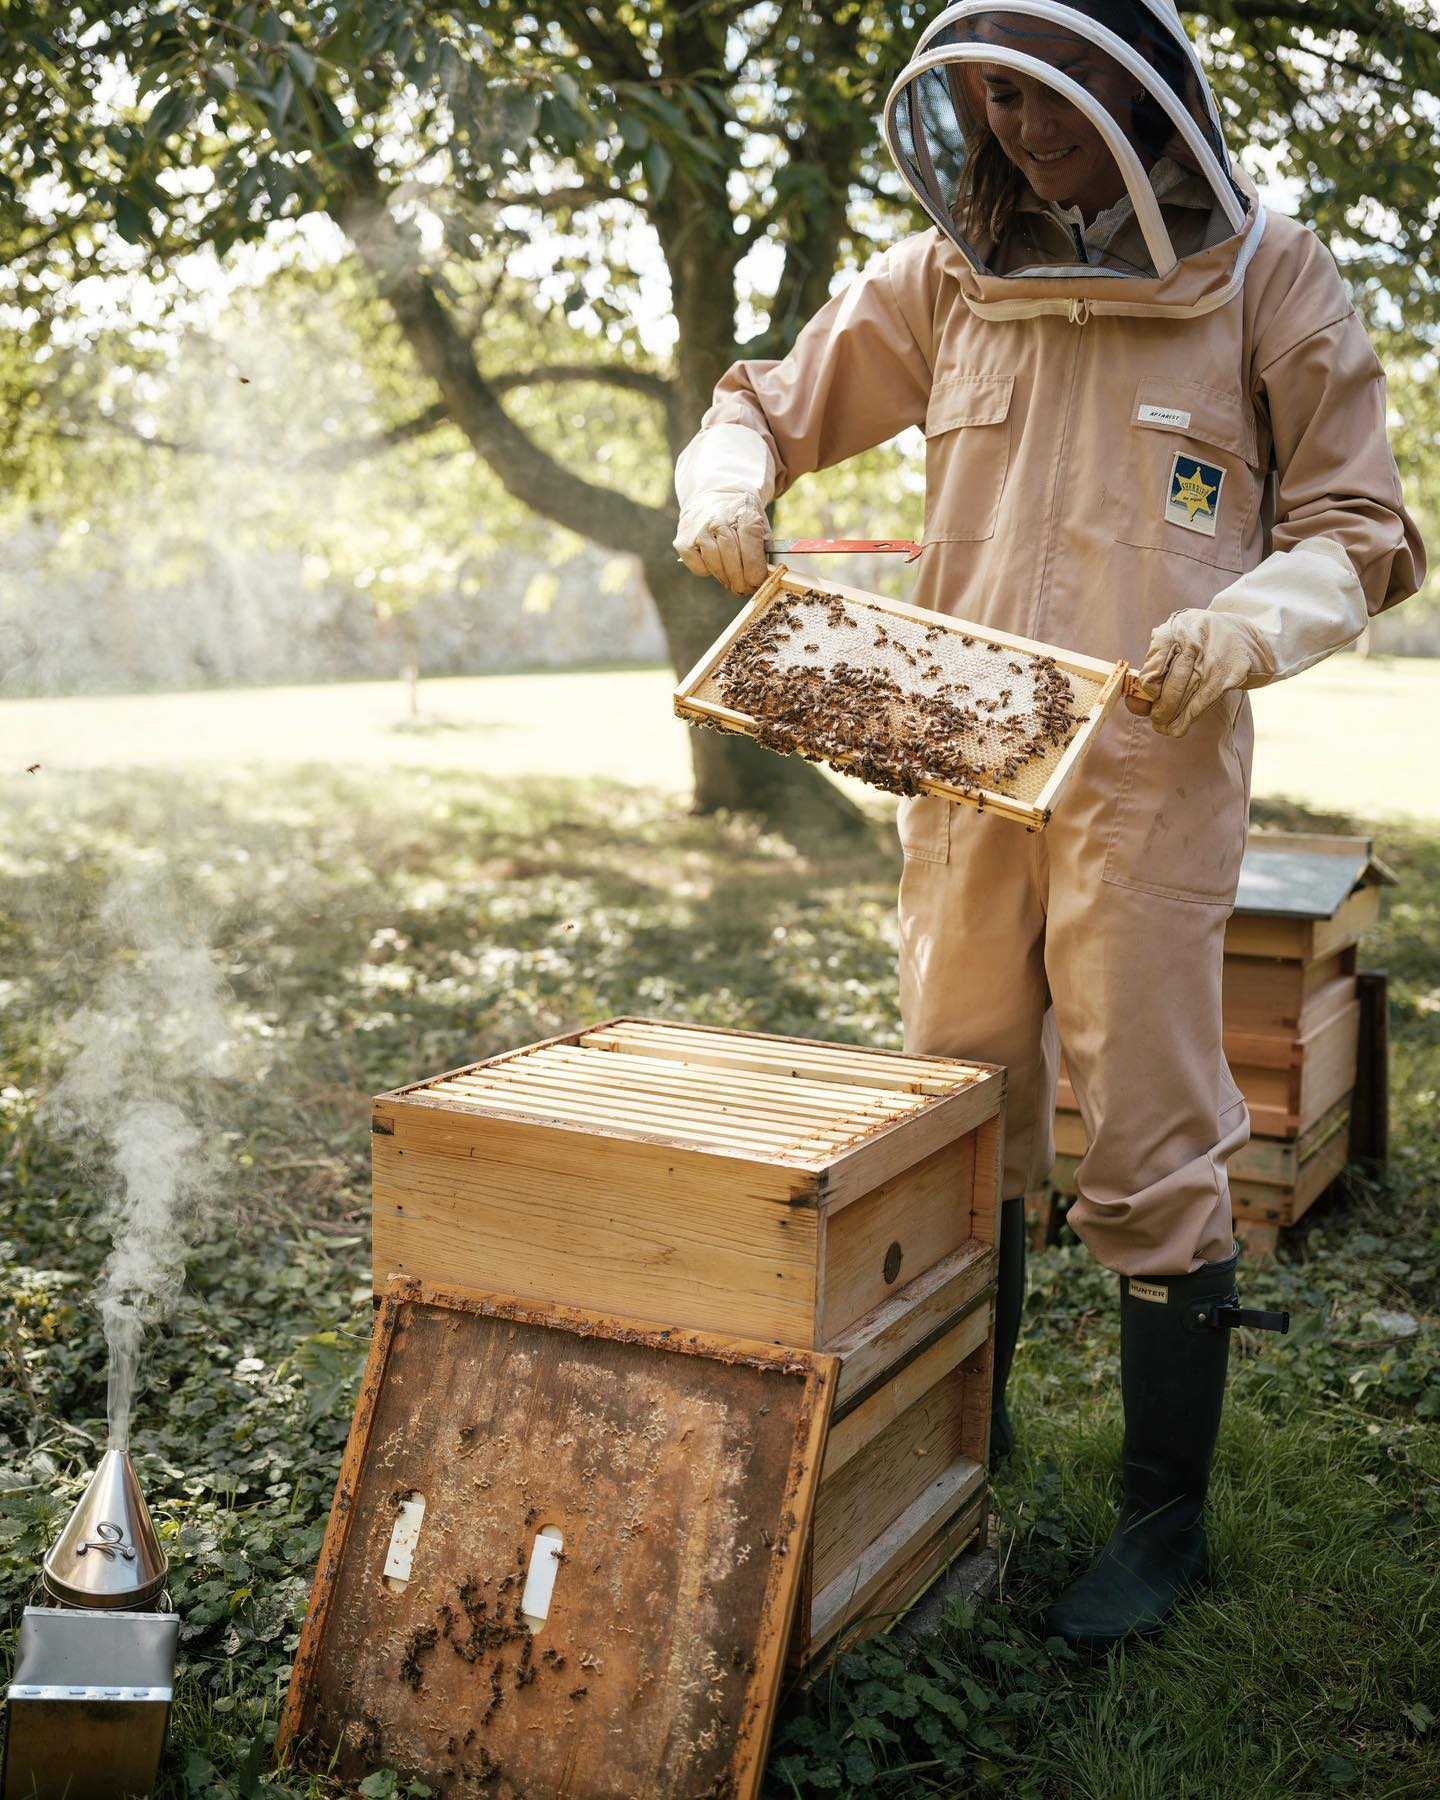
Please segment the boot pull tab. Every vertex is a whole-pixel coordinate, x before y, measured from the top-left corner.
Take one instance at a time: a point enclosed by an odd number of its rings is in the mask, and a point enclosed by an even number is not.
[[[1245,1327],[1288,1335],[1290,1320],[1289,1310],[1271,1311],[1242,1308],[1237,1306],[1221,1306],[1216,1309],[1214,1322],[1218,1328],[1230,1328]]]
[[[1210,1302],[1195,1307],[1191,1315],[1190,1324],[1192,1329],[1230,1329],[1245,1327],[1287,1335],[1290,1323],[1289,1311],[1270,1311],[1242,1308],[1238,1306],[1217,1302]]]

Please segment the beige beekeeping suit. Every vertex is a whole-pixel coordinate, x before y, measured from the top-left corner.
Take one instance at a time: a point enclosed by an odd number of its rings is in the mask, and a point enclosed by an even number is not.
[[[1084,225],[1086,266],[1076,266],[1075,223],[1060,207],[1022,206],[997,243],[967,243],[940,211],[934,170],[924,173],[937,226],[877,258],[809,323],[783,362],[738,362],[721,381],[704,427],[739,427],[764,441],[776,490],[917,425],[925,430],[927,499],[916,603],[1094,656],[1143,663],[1153,630],[1174,614],[1288,575],[1376,612],[1415,591],[1425,565],[1386,440],[1383,374],[1327,251],[1305,227],[1262,213],[1253,187],[1226,164],[1226,191],[1161,158],[1145,171],[1150,190]],[[927,796],[902,802],[901,991],[907,1049],[996,1060],[1009,1068],[1005,1197],[1027,1193],[1050,1169],[1058,1036],[1090,1139],[1070,1220],[1102,1263],[1124,1274],[1174,1276],[1228,1256],[1232,1242],[1226,1160],[1249,1136],[1246,1109],[1222,1055],[1221,951],[1245,842],[1252,736],[1249,702],[1237,689],[1201,714],[1183,738],[1167,738],[1126,712],[1112,717],[1042,836]],[[1290,672],[1356,633],[1347,627],[1252,682]],[[925,157],[896,155],[919,191]]]

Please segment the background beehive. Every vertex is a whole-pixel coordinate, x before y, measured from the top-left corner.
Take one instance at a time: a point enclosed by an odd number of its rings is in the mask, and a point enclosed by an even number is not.
[[[983,1521],[1003,1072],[982,1064],[623,1018],[381,1096],[374,1104],[374,1251],[377,1292],[395,1275],[832,1352],[841,1360],[833,1421],[805,1566],[796,1655],[809,1660],[850,1621],[894,1602],[978,1530]]]
[[[1385,1154],[1385,978],[1356,972],[1359,941],[1379,916],[1381,887],[1394,879],[1372,856],[1369,840],[1266,832],[1250,834],[1235,913],[1226,928],[1223,998],[1226,1057],[1251,1113],[1252,1139],[1229,1162],[1232,1203],[1241,1232],[1261,1253],[1273,1247],[1277,1228],[1296,1222],[1353,1159],[1382,1162]],[[1062,1065],[1055,1124],[1056,1162],[1051,1184],[1061,1193],[1073,1193],[1076,1169],[1088,1146],[1076,1099]],[[1051,1224],[1042,1211],[1031,1223],[1036,1236],[1043,1236]]]

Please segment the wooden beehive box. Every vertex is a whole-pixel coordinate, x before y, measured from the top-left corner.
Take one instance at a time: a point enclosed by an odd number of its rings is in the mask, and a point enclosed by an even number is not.
[[[830,1352],[840,1359],[833,1423],[805,1566],[795,1656],[809,1662],[849,1624],[899,1603],[983,1524],[1003,1072],[988,1065],[638,1019],[617,1019],[380,1096],[373,1105],[374,1263],[377,1292],[396,1275]]]
[[[1252,1139],[1229,1163],[1234,1213],[1258,1248],[1272,1247],[1275,1228],[1294,1223],[1344,1169],[1352,1149],[1351,1123],[1358,1078],[1370,1111],[1385,1089],[1384,1069],[1365,1066],[1367,1058],[1384,1057],[1383,1020],[1369,1037],[1364,1029],[1363,980],[1357,973],[1358,941],[1379,916],[1381,887],[1395,880],[1363,839],[1252,831],[1247,847],[1234,914],[1227,925],[1223,985],[1224,1043],[1227,1059],[1250,1112]],[[1055,1187],[1073,1192],[1076,1165],[1087,1147],[1075,1097],[1063,1069],[1057,1097]],[[1366,1126],[1371,1143],[1384,1140],[1383,1121]]]

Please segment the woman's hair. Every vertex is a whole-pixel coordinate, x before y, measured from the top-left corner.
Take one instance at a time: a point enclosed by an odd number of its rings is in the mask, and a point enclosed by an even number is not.
[[[952,214],[963,236],[970,242],[1000,241],[1029,186],[1019,168],[1011,161],[987,125],[982,112],[974,116],[973,150],[967,160],[964,187],[954,203]]]
[[[952,205],[952,215],[963,236],[970,242],[998,241],[1008,227],[1018,205],[1029,189],[1023,174],[1007,155],[988,125],[984,85],[978,70],[973,66],[947,71],[952,103],[965,140],[963,184]]]

